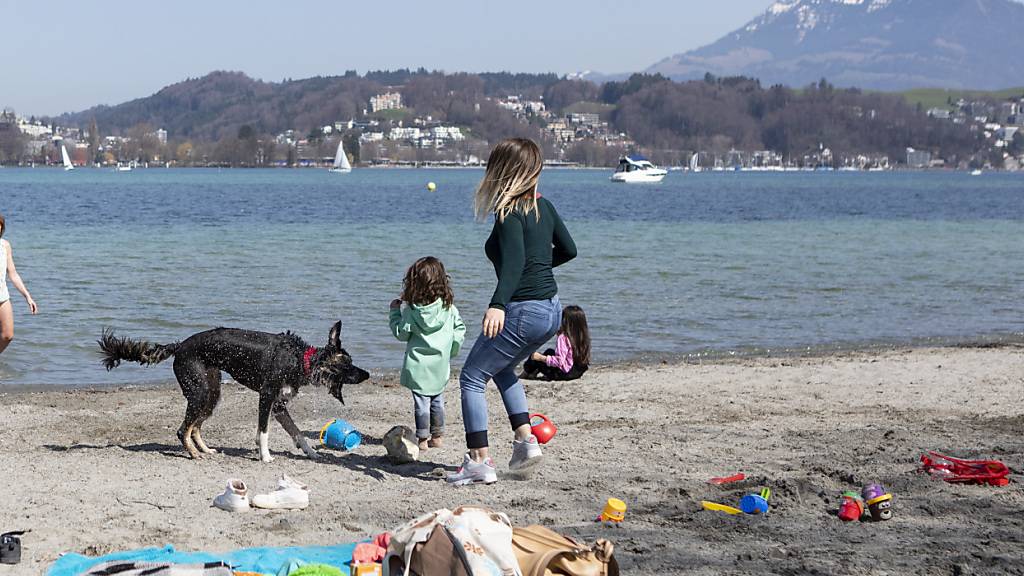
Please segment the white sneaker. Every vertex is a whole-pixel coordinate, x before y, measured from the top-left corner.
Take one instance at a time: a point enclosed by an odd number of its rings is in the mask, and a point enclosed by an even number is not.
[[[250,508],[250,502],[248,496],[248,490],[244,482],[238,479],[228,479],[225,492],[214,498],[213,505],[223,510],[234,512],[243,511]]]
[[[278,490],[292,488],[308,491],[308,486],[305,484],[290,477],[286,474],[283,473],[277,484]]]
[[[278,482],[276,489],[272,493],[254,495],[251,500],[253,507],[268,509],[305,509],[309,504],[308,486],[291,478],[286,475],[282,475]]]
[[[522,471],[529,470],[540,464],[542,457],[542,452],[536,437],[531,434],[527,439],[522,441],[516,440],[513,441],[513,453],[509,463],[509,467],[510,471]]]
[[[455,486],[461,486],[480,483],[487,484],[491,484],[497,481],[496,469],[490,457],[481,462],[474,462],[467,453],[464,457],[463,465],[456,473],[447,476],[447,482]]]

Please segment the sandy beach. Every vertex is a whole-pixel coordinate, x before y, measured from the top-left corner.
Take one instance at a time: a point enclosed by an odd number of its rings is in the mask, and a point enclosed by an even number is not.
[[[463,446],[457,384],[448,386],[449,433],[445,447],[427,452],[423,462],[398,466],[387,463],[379,439],[393,424],[411,424],[412,400],[391,376],[346,388],[347,406],[341,406],[323,390],[305,388],[290,412],[310,436],[334,415],[346,418],[364,433],[367,442],[350,455],[326,450],[318,461],[307,461],[273,422],[270,437],[274,463],[256,462],[254,436],[257,395],[228,384],[217,412],[204,428],[206,441],[223,453],[197,461],[186,459],[174,435],[185,405],[177,388],[0,393],[0,467],[5,485],[0,500],[0,531],[27,529],[21,566],[0,566],[0,574],[41,574],[63,552],[94,554],[171,543],[180,550],[228,550],[246,546],[342,543],[369,537],[428,510],[478,503],[507,513],[515,524],[541,523],[585,540],[610,538],[625,574],[756,574],[959,574],[1024,573],[1024,490],[1019,480],[1024,458],[1024,347],[896,349],[805,358],[762,358],[692,364],[620,365],[592,369],[581,382],[529,384],[530,408],[549,415],[559,428],[542,469],[529,481],[504,478],[495,485],[455,489],[446,485],[435,469],[459,463]],[[305,511],[228,513],[209,507],[229,476],[242,478],[256,491],[268,491],[282,471],[309,484],[312,504]],[[916,472],[920,455],[929,448],[961,457],[991,457],[1005,461],[1014,472],[1012,484],[1002,488],[948,485]],[[846,524],[836,518],[840,492],[878,481],[895,494],[895,518],[890,522]],[[772,489],[772,511],[766,517],[732,516],[701,510],[702,498],[734,505],[744,493],[765,485]],[[510,435],[495,389],[489,392],[493,452],[501,470],[510,454]],[[623,498],[630,506],[622,527],[604,527],[592,521],[610,496]],[[748,475],[744,483],[715,487],[707,479],[739,472]]]

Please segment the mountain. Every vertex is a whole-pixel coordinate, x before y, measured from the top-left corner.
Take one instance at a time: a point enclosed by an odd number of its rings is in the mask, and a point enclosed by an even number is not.
[[[708,46],[667,58],[646,69],[650,73],[660,73],[675,79],[693,79],[709,73],[719,76],[741,75],[759,78],[766,84],[778,83],[799,87],[826,78],[835,85],[882,90],[900,90],[924,87],[998,89],[1020,84],[1024,74],[1024,4],[1010,0],[785,0],[776,2],[761,16]]]

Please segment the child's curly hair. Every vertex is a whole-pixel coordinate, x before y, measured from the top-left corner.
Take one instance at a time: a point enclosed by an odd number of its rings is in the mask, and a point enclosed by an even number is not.
[[[409,304],[420,305],[427,305],[441,298],[446,309],[453,305],[454,296],[449,277],[442,262],[435,257],[430,256],[419,259],[410,266],[404,278],[401,299]]]

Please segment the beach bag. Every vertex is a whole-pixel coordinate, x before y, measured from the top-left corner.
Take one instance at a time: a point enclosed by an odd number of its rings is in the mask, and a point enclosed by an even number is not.
[[[481,507],[463,506],[453,510],[441,509],[415,519],[392,531],[392,537],[384,563],[384,576],[407,576],[411,573],[420,576],[432,576],[436,574],[465,574],[469,576],[522,576],[512,546],[512,526],[507,516]]]
[[[613,555],[614,549],[612,543],[606,540],[598,540],[594,546],[587,546],[542,526],[532,525],[527,528],[513,528],[513,548],[522,572],[523,576],[550,576],[557,575],[580,576],[619,576],[619,567]]]

